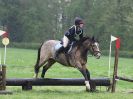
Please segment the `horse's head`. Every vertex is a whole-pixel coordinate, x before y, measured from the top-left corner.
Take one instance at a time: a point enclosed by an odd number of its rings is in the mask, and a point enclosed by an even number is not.
[[[94,39],[94,37],[91,38],[87,37],[83,37],[85,38],[81,39],[81,41],[85,49],[89,50],[93,56],[94,55],[98,60],[100,58],[101,54],[99,47],[99,45],[98,41]]]
[[[92,37],[91,40],[91,42],[89,46],[90,46],[89,49],[93,56],[94,55],[98,60],[100,58],[101,54],[101,52],[99,48],[99,44],[97,40],[96,41],[94,37]]]

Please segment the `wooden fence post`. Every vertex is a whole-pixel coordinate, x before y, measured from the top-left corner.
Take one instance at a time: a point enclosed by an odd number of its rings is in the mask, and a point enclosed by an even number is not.
[[[114,69],[113,74],[112,87],[111,93],[112,91],[112,93],[115,92],[116,84],[116,80],[118,67],[118,62],[119,50],[117,47],[115,50],[115,56]]]
[[[1,65],[0,68],[1,66],[0,71],[0,94],[12,94],[12,92],[6,91],[6,66],[5,65]]]
[[[2,76],[3,86],[3,90],[6,90],[6,66],[4,65],[2,65],[2,73],[3,71]]]

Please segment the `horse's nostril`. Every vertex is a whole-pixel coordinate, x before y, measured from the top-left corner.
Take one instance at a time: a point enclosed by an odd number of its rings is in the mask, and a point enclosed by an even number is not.
[[[98,60],[100,58],[101,54],[102,53],[95,53],[94,55]]]
[[[98,53],[98,56],[101,56],[101,53]]]

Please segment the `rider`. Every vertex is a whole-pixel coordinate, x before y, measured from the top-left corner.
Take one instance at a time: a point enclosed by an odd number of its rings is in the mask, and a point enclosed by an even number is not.
[[[56,55],[54,56],[58,57],[59,53],[61,53],[68,45],[68,44],[81,39],[83,36],[83,27],[84,23],[82,19],[80,17],[76,17],[74,21],[76,23],[74,25],[70,27],[68,31],[65,32],[62,42],[62,46],[56,51]]]

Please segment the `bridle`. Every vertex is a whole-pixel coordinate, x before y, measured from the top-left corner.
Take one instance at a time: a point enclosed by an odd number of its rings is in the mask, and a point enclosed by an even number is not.
[[[98,52],[99,53],[101,54],[101,52],[98,47],[97,45],[94,44],[96,43],[90,45],[92,50],[91,53],[91,54],[95,56]],[[95,46],[96,46],[98,50],[95,50]]]

